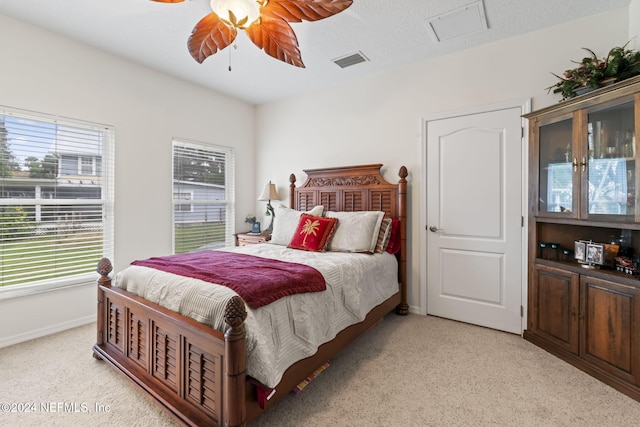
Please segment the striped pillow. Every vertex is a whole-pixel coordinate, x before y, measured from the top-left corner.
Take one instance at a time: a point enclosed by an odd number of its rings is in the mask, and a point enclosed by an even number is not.
[[[389,218],[383,218],[378,235],[378,237],[374,253],[382,253],[386,248],[389,242],[391,235],[391,227],[392,220]]]

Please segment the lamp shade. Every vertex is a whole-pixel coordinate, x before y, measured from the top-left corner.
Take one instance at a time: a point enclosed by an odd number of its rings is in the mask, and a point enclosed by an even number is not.
[[[268,200],[266,201],[273,200],[279,200],[280,198],[278,194],[276,189],[275,184],[274,184],[270,182],[266,184],[262,193],[257,200],[261,201]]]

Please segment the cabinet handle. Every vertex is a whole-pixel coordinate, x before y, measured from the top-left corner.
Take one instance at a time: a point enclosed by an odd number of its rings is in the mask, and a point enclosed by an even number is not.
[[[582,157],[581,168],[582,166],[582,172],[585,172],[586,168],[586,158],[584,157]]]
[[[573,160],[573,171],[576,172],[577,172],[577,158],[574,157]]]

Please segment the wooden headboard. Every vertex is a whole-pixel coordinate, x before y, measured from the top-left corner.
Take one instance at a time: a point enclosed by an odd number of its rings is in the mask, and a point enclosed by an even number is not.
[[[408,171],[403,165],[398,172],[399,180],[397,184],[387,182],[382,176],[380,172],[382,164],[365,165],[303,170],[307,175],[307,179],[300,187],[296,187],[296,178],[294,174],[290,174],[289,206],[298,210],[309,210],[318,205],[324,205],[324,211],[384,211],[386,217],[399,220],[400,240],[400,250],[397,254],[399,265],[399,282],[401,294],[401,302],[396,311],[400,314],[408,314],[408,307],[406,293],[406,191]]]

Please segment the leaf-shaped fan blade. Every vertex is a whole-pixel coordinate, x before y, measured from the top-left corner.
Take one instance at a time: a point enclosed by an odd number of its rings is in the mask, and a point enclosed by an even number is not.
[[[245,30],[250,39],[260,48],[264,50],[268,55],[284,62],[298,67],[305,68],[301,56],[296,35],[293,30],[287,22],[279,18],[273,18],[263,13],[260,23],[252,25]]]
[[[188,40],[188,45],[189,51],[192,56],[197,62],[201,63],[208,57],[225,48],[235,40],[237,33],[236,29],[227,25],[214,13],[210,13],[197,23],[193,30],[191,35]]]
[[[185,1],[183,0],[150,0],[155,2],[170,3],[177,3]]]
[[[352,4],[353,0],[270,0],[262,9],[262,15],[275,16],[279,17],[289,22],[314,21],[326,18],[334,15],[348,8]]]

